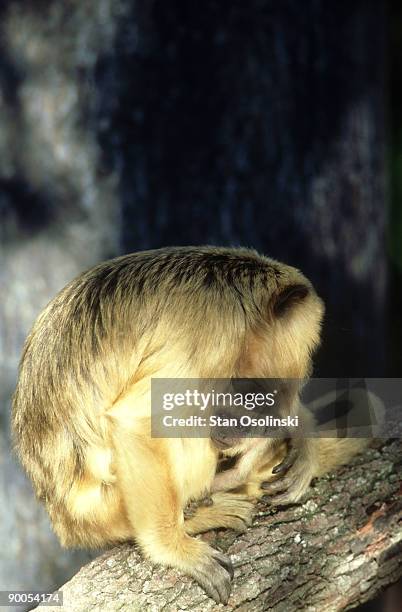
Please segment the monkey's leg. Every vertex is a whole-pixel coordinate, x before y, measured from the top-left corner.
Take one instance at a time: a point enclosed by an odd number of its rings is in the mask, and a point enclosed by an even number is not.
[[[145,555],[154,562],[177,568],[192,576],[217,603],[227,603],[230,593],[233,570],[230,558],[211,547],[203,541],[192,538],[185,530],[182,501],[177,484],[176,475],[171,473],[168,451],[164,446],[165,441],[145,439],[125,431],[124,426],[114,430],[117,478],[117,483],[123,496],[129,521],[132,527],[132,533]]]
[[[211,505],[200,505],[196,508],[195,513],[191,518],[185,520],[184,526],[185,530],[188,534],[193,535],[217,528],[228,528],[240,532],[244,532],[247,527],[251,525],[253,506],[246,495],[231,493],[216,493],[211,496]]]

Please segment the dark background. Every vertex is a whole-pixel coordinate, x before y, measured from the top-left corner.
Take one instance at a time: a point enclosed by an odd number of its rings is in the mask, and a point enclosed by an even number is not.
[[[309,276],[327,305],[323,342],[316,361],[316,376],[401,376],[402,174],[402,11],[398,1],[320,0],[184,1],[83,0],[79,3],[43,0],[34,2],[4,1],[0,9],[0,156],[1,269],[0,336],[1,346],[0,405],[0,589],[51,588],[65,581],[88,556],[84,553],[63,553],[50,531],[46,515],[35,501],[30,487],[10,454],[8,416],[23,339],[40,310],[68,280],[99,261],[126,252],[169,245],[198,244],[245,245],[296,266]]]

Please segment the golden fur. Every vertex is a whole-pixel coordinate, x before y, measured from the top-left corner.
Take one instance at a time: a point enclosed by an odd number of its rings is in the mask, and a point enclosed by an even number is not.
[[[25,344],[14,400],[12,426],[18,456],[32,480],[38,497],[45,503],[56,532],[64,546],[98,547],[110,543],[135,539],[149,559],[182,569],[194,577],[216,601],[227,602],[230,590],[231,567],[229,559],[192,535],[218,526],[239,529],[250,522],[252,505],[249,500],[261,496],[260,483],[272,476],[272,468],[283,458],[283,448],[268,440],[238,440],[224,454],[240,456],[234,473],[214,482],[220,452],[210,439],[157,439],[150,436],[150,377],[220,378],[249,377],[305,378],[311,370],[311,355],[319,342],[323,306],[309,282],[298,270],[262,256],[251,250],[208,247],[179,247],[131,254],[101,264],[76,278],[57,295],[38,318]],[[326,454],[319,451],[320,440],[303,445],[290,499],[299,499],[313,476],[325,470]],[[214,489],[213,505],[198,508],[194,516],[185,521],[182,510],[190,500],[199,498]],[[341,453],[331,452],[331,467],[348,459],[348,450],[343,448]],[[220,490],[245,484],[245,496]],[[292,409],[299,410],[296,391]]]

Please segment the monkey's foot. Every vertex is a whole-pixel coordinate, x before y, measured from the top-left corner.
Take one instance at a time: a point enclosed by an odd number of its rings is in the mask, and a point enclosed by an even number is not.
[[[205,556],[197,565],[188,571],[188,572],[199,584],[212,599],[218,604],[220,603],[227,604],[231,590],[231,583],[234,573],[233,567],[230,558],[219,551],[208,547],[211,553]]]
[[[253,504],[249,501],[248,496],[229,492],[230,493],[216,493],[211,496],[212,504],[199,506],[197,507],[193,516],[185,521],[184,528],[188,534],[193,535],[217,528],[225,528],[232,529],[242,534],[252,522]]]

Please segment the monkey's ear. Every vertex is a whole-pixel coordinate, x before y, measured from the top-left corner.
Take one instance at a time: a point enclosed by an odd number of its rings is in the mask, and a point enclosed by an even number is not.
[[[285,287],[274,299],[273,304],[273,312],[275,316],[279,318],[283,316],[288,312],[296,305],[304,301],[309,293],[309,289],[308,286],[300,284],[296,284]]]

